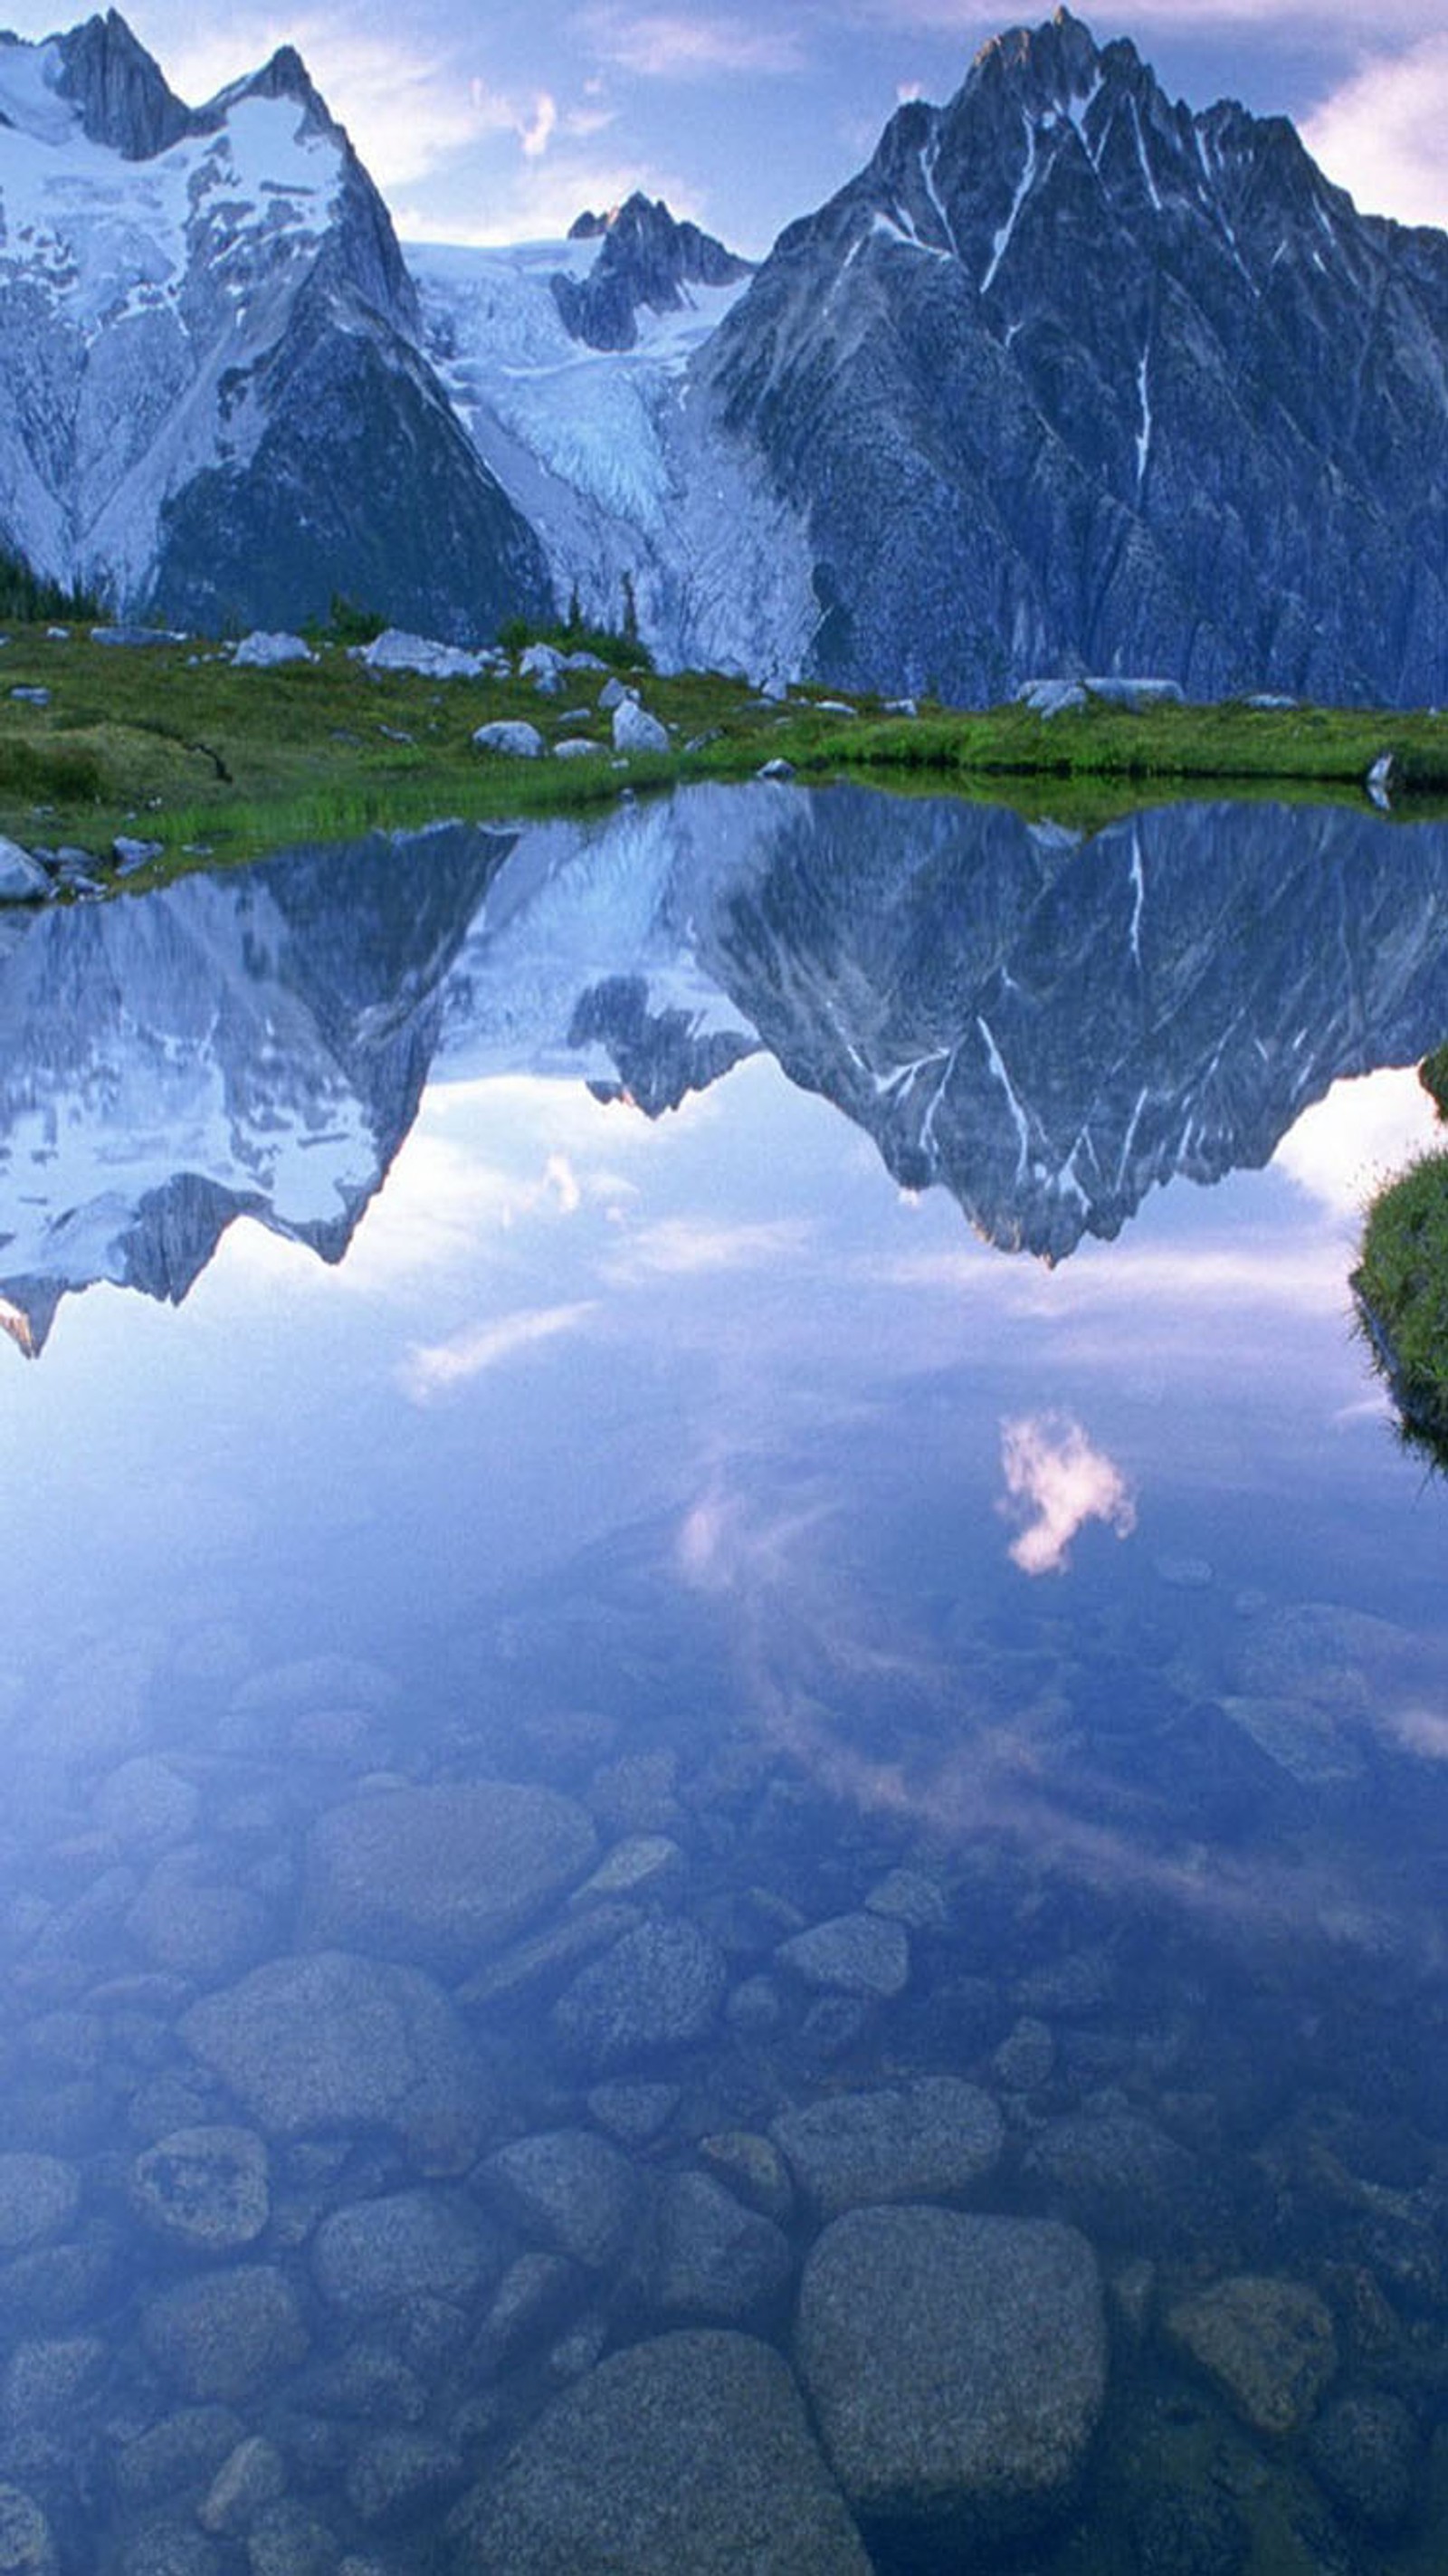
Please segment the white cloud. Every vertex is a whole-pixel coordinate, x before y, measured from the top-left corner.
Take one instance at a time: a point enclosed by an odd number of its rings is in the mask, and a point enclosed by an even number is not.
[[[1360,208],[1413,224],[1448,225],[1448,160],[1442,145],[1448,118],[1448,31],[1429,34],[1400,53],[1371,59],[1303,122],[1304,141],[1330,178],[1347,188]]]
[[[1340,1080],[1299,1118],[1278,1147],[1273,1162],[1336,1217],[1359,1219],[1372,1192],[1436,1138],[1437,1123],[1431,1100],[1412,1069],[1400,1069]]]
[[[440,1344],[412,1346],[397,1371],[399,1385],[412,1402],[423,1406],[455,1386],[475,1379],[503,1362],[542,1343],[579,1330],[597,1310],[591,1300],[549,1308],[521,1310],[487,1325],[467,1327]]]
[[[634,14],[612,9],[580,21],[595,51],[614,66],[638,77],[687,81],[708,80],[723,75],[776,75],[801,71],[807,59],[797,30],[786,26],[754,23],[742,15],[646,11]]]
[[[611,1278],[620,1281],[653,1276],[699,1276],[735,1270],[767,1268],[798,1255],[807,1243],[810,1228],[797,1221],[720,1224],[692,1218],[665,1219],[637,1230],[607,1267]]]
[[[1124,1477],[1104,1453],[1093,1448],[1081,1426],[1069,1417],[1046,1414],[1012,1419],[1002,1423],[1002,1462],[1008,1497],[999,1507],[1007,1517],[1029,1516],[1009,1550],[1012,1561],[1029,1576],[1065,1570],[1071,1542],[1089,1521],[1101,1520],[1123,1539],[1135,1528],[1135,1505]]]

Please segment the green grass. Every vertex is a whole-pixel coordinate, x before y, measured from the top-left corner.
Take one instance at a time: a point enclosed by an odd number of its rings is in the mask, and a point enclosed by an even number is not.
[[[1367,1337],[1397,1402],[1407,1434],[1427,1447],[1439,1464],[1448,1465],[1448,1150],[1428,1153],[1374,1197],[1368,1212],[1359,1264],[1351,1281]]]
[[[639,676],[646,702],[672,729],[671,751],[616,764],[597,699],[604,674],[576,673],[556,699],[517,679],[439,682],[367,671],[330,640],[312,664],[239,672],[203,644],[132,649],[96,645],[82,628],[60,642],[34,624],[13,628],[0,656],[0,829],[31,845],[75,844],[103,857],[117,831],[157,840],[172,868],[199,842],[215,857],[247,856],[283,842],[424,822],[445,814],[481,819],[582,809],[618,794],[703,777],[746,778],[771,756],[787,757],[805,780],[852,776],[905,793],[981,797],[1090,830],[1144,802],[1208,793],[1362,801],[1370,762],[1391,749],[1415,812],[1448,793],[1448,718],[1322,710],[1160,706],[1138,715],[1100,702],[1048,721],[1017,705],[976,713],[926,706],[910,721],[863,695],[846,717],[819,708],[826,689],[795,691],[785,705],[762,699],[740,680],[715,673]],[[478,754],[471,735],[482,722],[522,715],[552,740],[569,731],[598,739],[596,762],[510,761]],[[52,692],[44,708],[13,698],[12,689],[40,685]]]

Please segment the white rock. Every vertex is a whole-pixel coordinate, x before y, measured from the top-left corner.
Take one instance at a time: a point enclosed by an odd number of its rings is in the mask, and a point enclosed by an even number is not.
[[[13,840],[0,835],[0,902],[25,902],[44,898],[51,892],[51,882],[43,866]]]
[[[239,642],[232,657],[234,667],[271,668],[299,662],[312,662],[316,657],[304,639],[296,634],[255,630]]]
[[[474,732],[473,741],[477,749],[513,757],[534,759],[542,756],[546,748],[543,737],[536,727],[522,720],[499,720],[481,726]]]
[[[648,753],[666,751],[670,748],[668,734],[664,726],[635,700],[626,699],[614,709],[612,731],[615,750],[626,753]]]
[[[577,759],[601,755],[606,747],[585,737],[565,737],[553,746],[553,756],[558,759]]]
[[[371,670],[411,673],[432,678],[477,677],[497,667],[497,656],[481,651],[471,651],[398,629],[388,628],[368,645],[356,648],[354,657]]]

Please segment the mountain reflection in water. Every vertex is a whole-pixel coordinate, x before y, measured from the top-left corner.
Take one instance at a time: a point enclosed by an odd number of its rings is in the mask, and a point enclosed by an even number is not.
[[[1297,1114],[1341,1076],[1416,1060],[1448,1027],[1448,825],[1390,828],[1364,813],[1241,805],[1162,808],[1080,840],[997,808],[766,787],[696,790],[583,827],[539,826],[518,835],[460,827],[290,856],[139,899],[12,920],[0,966],[0,1286],[17,1337],[41,1347],[61,1294],[103,1277],[178,1300],[241,1212],[337,1261],[411,1125],[429,1071],[580,1069],[597,1091],[656,1116],[766,1047],[794,1082],[831,1100],[864,1130],[903,1186],[945,1186],[989,1240],[1059,1260],[1088,1234],[1113,1237],[1155,1184],[1264,1165]]]
[[[0,1292],[45,1357],[0,1379],[0,1434],[17,1535],[0,1565],[0,2063],[0,2557],[48,2571],[425,2576],[852,2576],[1029,2564],[1043,2576],[1428,2571],[1448,2554],[1438,2455],[1448,2363],[1448,1973],[1440,1901],[1448,1774],[1442,1500],[1395,1447],[1350,1317],[1346,1275],[1362,1189],[1430,1120],[1410,1066],[1448,1027],[1448,833],[1334,812],[1174,809],[1076,843],[999,813],[758,786],[505,834],[450,827],[3,926],[0,1001]],[[67,1292],[107,1278],[157,1301]]]

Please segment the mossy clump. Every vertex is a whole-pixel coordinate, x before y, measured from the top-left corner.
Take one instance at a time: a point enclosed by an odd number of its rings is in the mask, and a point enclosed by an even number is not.
[[[1407,1433],[1428,1447],[1440,1465],[1448,1464],[1448,1150],[1425,1156],[1377,1194],[1369,1209],[1359,1264],[1351,1282],[1366,1333],[1397,1403]]]
[[[1423,1060],[1419,1067],[1419,1080],[1433,1101],[1440,1120],[1448,1121],[1448,1041],[1446,1041]]]

